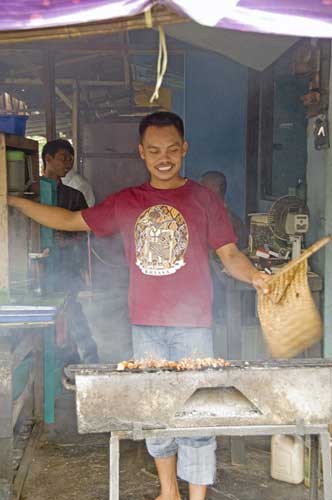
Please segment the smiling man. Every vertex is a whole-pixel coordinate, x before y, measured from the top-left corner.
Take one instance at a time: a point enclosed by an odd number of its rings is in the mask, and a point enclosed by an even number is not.
[[[163,189],[174,189],[186,184],[186,179],[181,177],[179,173],[182,165],[182,161],[188,150],[188,143],[183,139],[184,131],[182,121],[177,116],[170,113],[156,113],[151,115],[141,122],[140,129],[140,134],[141,142],[139,145],[139,152],[141,157],[145,162],[147,168],[150,174],[150,183],[152,187]],[[163,132],[161,137],[159,123],[161,119],[166,121],[166,117],[170,123],[162,127]],[[171,123],[173,118],[174,124]]]
[[[212,288],[209,268],[208,249],[213,248],[222,261],[226,269],[236,278],[252,284],[256,288],[267,292],[265,278],[236,247],[236,239],[224,205],[214,192],[180,175],[182,161],[188,150],[188,145],[184,138],[183,122],[179,116],[168,112],[157,112],[145,117],[139,126],[140,137],[139,152],[150,174],[150,182],[137,187],[132,187],[110,196],[99,205],[79,212],[73,212],[59,208],[43,207],[22,198],[8,197],[8,203],[40,223],[56,229],[71,231],[92,231],[98,236],[106,236],[117,232],[121,233],[130,270],[129,309],[132,327],[134,355],[137,359],[149,356],[177,361],[184,357],[213,357],[211,325]],[[151,439],[147,441],[148,450],[155,460],[161,484],[161,492],[157,500],[180,500],[177,482],[177,475],[189,483],[190,500],[205,500],[207,485],[213,484],[215,475],[215,439],[211,437],[161,440]]]

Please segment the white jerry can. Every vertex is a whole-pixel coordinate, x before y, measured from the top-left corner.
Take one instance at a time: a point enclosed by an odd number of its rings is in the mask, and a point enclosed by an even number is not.
[[[273,435],[271,441],[271,474],[272,478],[289,483],[298,484],[304,480],[304,441],[302,437],[298,436],[278,435]]]

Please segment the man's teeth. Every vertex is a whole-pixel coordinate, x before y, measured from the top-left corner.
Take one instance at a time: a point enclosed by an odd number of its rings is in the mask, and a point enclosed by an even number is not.
[[[171,169],[173,167],[171,166],[162,166],[158,167],[158,170],[161,171],[167,171]]]

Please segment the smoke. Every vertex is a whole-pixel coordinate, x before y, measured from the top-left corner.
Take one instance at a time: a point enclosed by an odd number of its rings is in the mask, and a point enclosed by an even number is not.
[[[92,298],[82,301],[94,336],[98,345],[100,362],[109,363],[116,363],[124,359],[129,359],[133,356],[131,330],[128,309],[128,298],[129,272],[120,235],[117,234],[111,237],[101,238],[92,237],[91,245],[92,251]]]

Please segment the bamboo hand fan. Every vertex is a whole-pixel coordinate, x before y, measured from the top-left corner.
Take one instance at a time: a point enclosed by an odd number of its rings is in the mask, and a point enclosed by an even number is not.
[[[266,295],[258,291],[258,314],[265,339],[272,357],[277,358],[291,358],[304,351],[320,340],[322,336],[323,327],[320,315],[312,297],[308,283],[307,274],[308,258],[332,240],[330,236],[318,241],[308,248],[296,259],[290,262],[267,281],[270,293]]]

